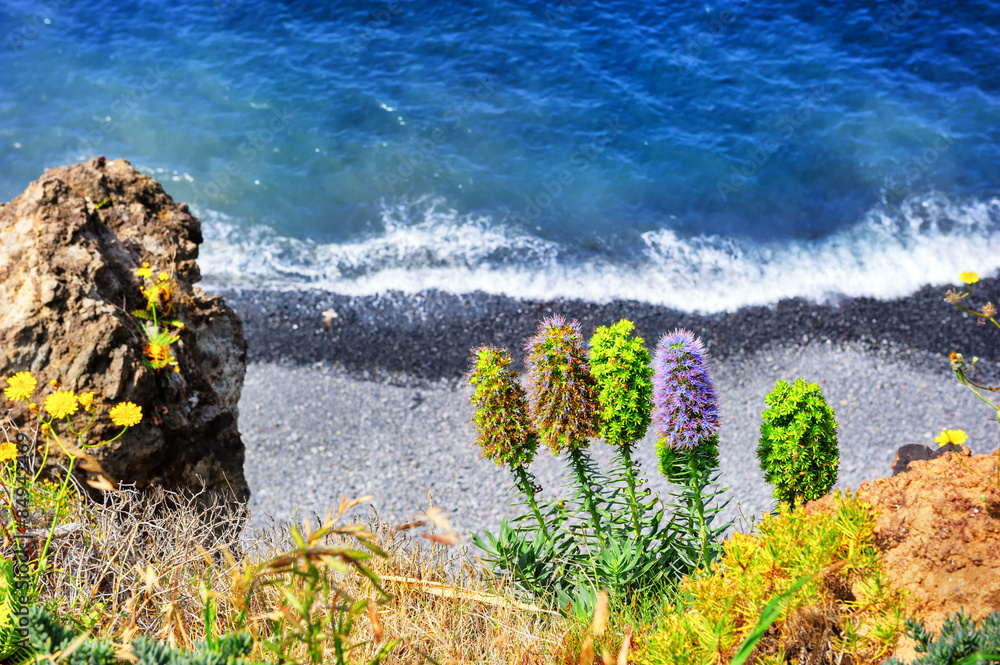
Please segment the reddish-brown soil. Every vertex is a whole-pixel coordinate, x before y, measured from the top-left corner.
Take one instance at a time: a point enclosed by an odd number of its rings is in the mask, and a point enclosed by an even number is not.
[[[929,631],[938,632],[947,614],[962,610],[977,620],[1000,609],[1000,477],[998,473],[998,452],[973,456],[965,445],[959,453],[948,452],[935,459],[909,462],[908,472],[862,484],[854,495],[860,500],[871,504],[879,514],[874,536],[893,589],[904,589],[910,592],[907,616],[921,617]],[[916,657],[913,641],[903,635],[897,645],[896,656],[908,662]],[[806,505],[806,512],[832,512],[833,498],[829,496]]]

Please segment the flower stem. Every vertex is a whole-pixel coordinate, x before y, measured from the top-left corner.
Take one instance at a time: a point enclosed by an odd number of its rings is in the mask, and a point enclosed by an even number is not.
[[[628,490],[628,494],[633,523],[634,532],[637,542],[641,537],[641,528],[638,511],[635,492],[636,480],[635,476],[634,463],[631,458],[631,446],[627,443],[620,446],[621,451],[625,467],[625,471]]]
[[[523,466],[519,465],[513,469],[517,479],[517,483],[520,490],[526,497],[540,527],[542,533],[546,540],[551,540],[551,539],[543,518],[537,506],[532,478],[526,469]]]
[[[571,466],[572,466],[584,500],[584,505],[591,517],[591,524],[600,545],[604,548],[605,542],[603,533],[600,527],[600,520],[590,483],[585,471],[585,453],[577,447],[571,447],[569,453]]]

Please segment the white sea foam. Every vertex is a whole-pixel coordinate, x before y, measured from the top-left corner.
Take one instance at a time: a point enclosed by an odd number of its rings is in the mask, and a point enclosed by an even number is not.
[[[206,238],[199,260],[207,287],[262,287],[276,289],[319,288],[351,295],[365,295],[391,290],[414,292],[432,288],[454,293],[478,291],[527,299],[576,298],[597,302],[628,299],[705,313],[734,310],[746,305],[768,305],[793,296],[827,303],[841,296],[889,299],[907,295],[926,285],[953,284],[962,269],[990,275],[1000,270],[1000,200],[956,203],[939,194],[910,198],[898,207],[876,206],[847,230],[817,242],[797,241],[763,244],[712,236],[684,238],[669,229],[643,233],[637,259],[623,265],[594,259],[580,266],[567,259],[557,244],[494,224],[489,219],[458,214],[439,200],[396,205],[383,209],[384,233],[356,242],[326,244],[278,236],[266,226],[245,230],[221,213],[200,209]]]

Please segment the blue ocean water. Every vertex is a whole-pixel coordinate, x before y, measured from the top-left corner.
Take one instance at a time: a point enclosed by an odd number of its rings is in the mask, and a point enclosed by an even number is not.
[[[642,3],[606,0],[439,2],[353,0],[327,3],[262,0],[143,2],[0,0],[0,200],[10,200],[47,168],[102,155],[127,158],[202,217],[207,240],[200,260],[207,285],[218,286],[322,287],[352,294],[434,287],[456,292],[480,290],[526,297],[629,298],[698,311],[721,311],[798,295],[822,301],[837,294],[897,297],[928,284],[952,283],[960,269],[991,273],[1000,268],[1000,4],[987,2],[938,3],[928,0],[817,2],[810,0]]]

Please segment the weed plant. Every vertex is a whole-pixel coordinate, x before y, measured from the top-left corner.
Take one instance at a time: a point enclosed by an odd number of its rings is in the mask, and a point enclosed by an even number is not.
[[[903,628],[904,597],[889,590],[872,537],[875,521],[870,506],[837,493],[834,514],[808,514],[798,506],[776,517],[767,515],[757,524],[757,536],[736,532],[724,543],[722,554],[707,576],[685,578],[679,588],[674,609],[665,613],[659,628],[639,654],[637,662],[647,665],[675,665],[731,662],[740,643],[752,633],[765,606],[780,594],[793,590],[789,600],[771,617],[775,624],[768,633],[760,632],[753,656],[759,662],[785,662],[800,658],[807,651],[819,654],[832,651],[853,656],[856,662],[876,662],[890,652]]]
[[[915,650],[923,655],[912,661],[911,665],[977,665],[990,663],[995,664],[1000,663],[1000,612],[995,612],[981,619],[978,623],[960,611],[956,614],[949,613],[940,630],[937,639],[927,631],[922,621],[910,618],[905,621],[907,636],[917,642]],[[903,665],[902,661],[892,657],[885,665]]]

